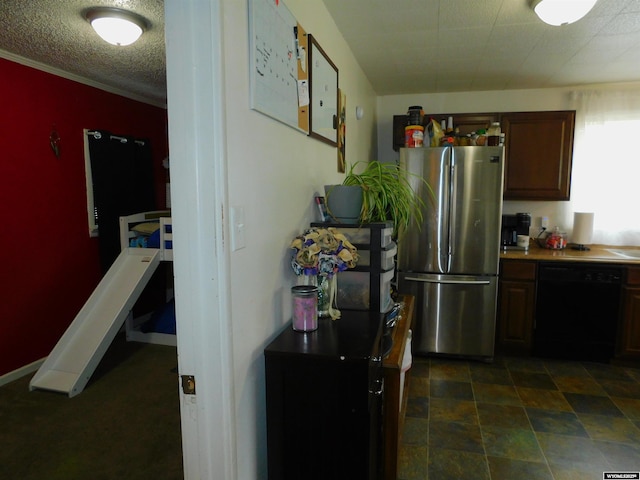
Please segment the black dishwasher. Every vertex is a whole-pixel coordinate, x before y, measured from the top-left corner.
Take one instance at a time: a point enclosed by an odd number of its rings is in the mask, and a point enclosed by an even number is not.
[[[541,357],[600,362],[608,363],[613,356],[620,309],[620,303],[624,269],[615,265],[584,263],[541,262],[538,267],[536,295],[536,315],[533,346],[533,355]]]

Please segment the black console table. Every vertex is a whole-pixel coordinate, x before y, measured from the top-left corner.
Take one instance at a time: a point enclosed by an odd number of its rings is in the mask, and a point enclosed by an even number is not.
[[[342,319],[319,319],[319,329],[313,332],[303,333],[293,331],[290,325],[265,348],[268,470],[270,480],[341,480],[372,480],[381,478],[384,458],[382,406],[383,399],[382,364],[381,353],[383,314],[375,312],[342,310]]]

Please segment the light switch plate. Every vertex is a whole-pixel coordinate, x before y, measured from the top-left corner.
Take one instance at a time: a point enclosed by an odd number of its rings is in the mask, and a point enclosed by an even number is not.
[[[230,213],[231,227],[231,249],[234,251],[246,247],[245,238],[245,214],[243,206],[233,206]]]

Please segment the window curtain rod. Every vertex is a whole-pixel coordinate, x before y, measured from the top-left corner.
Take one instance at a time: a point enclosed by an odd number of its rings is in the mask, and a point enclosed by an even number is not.
[[[101,139],[102,135],[103,134],[99,131],[87,131],[87,135],[91,135],[97,140]],[[113,140],[117,140],[121,142],[122,143],[128,143],[128,138],[112,135],[110,135],[110,139]],[[136,144],[143,146],[145,145],[145,142],[141,140],[134,140]]]

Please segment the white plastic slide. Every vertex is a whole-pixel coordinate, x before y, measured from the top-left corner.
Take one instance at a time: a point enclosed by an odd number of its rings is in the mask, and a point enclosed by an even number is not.
[[[160,262],[160,250],[141,248],[127,248],[123,250],[32,379],[29,386],[31,391],[37,389],[50,390],[65,393],[72,397],[82,392],[97,366]]]

